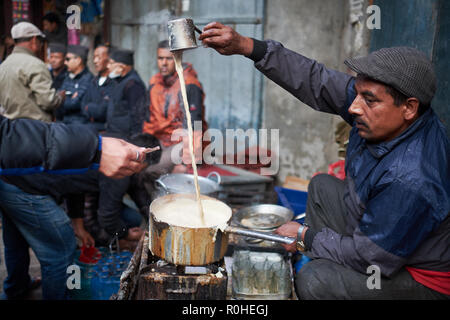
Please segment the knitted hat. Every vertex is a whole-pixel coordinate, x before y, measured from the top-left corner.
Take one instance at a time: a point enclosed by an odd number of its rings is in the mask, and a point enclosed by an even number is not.
[[[424,53],[413,48],[407,47],[394,47],[390,48],[385,48],[372,52],[368,56],[348,59],[344,63],[355,72],[363,75],[391,86],[399,91],[408,97],[416,97],[421,103],[428,104],[430,103],[436,91],[436,78],[431,61],[428,58]]]

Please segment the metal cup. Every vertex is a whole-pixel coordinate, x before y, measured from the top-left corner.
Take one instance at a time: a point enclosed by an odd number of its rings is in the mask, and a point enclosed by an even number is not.
[[[183,18],[169,21],[168,22],[169,46],[171,51],[194,49],[198,47],[196,42],[195,31],[202,33],[194,24],[192,19]]]

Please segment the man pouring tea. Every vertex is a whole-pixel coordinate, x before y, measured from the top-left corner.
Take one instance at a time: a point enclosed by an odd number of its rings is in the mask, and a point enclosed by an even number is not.
[[[203,44],[224,55],[239,54],[251,59],[258,70],[314,110],[339,115],[352,126],[346,157],[346,177],[344,181],[325,174],[315,176],[309,184],[305,224],[290,221],[275,231],[281,235],[296,237],[297,241],[284,247],[290,252],[299,251],[312,259],[295,276],[297,296],[302,299],[448,299],[450,295],[450,146],[444,127],[430,105],[436,90],[436,77],[431,62],[424,53],[409,47],[383,48],[364,57],[346,59],[344,63],[358,75],[355,76],[329,69],[321,63],[285,48],[281,43],[271,40],[262,41],[243,36],[231,28],[215,21],[205,26],[199,38]],[[370,290],[367,285],[369,266],[377,266],[381,273],[381,289]]]

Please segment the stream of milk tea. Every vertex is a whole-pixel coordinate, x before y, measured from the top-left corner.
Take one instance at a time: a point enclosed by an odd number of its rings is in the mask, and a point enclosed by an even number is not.
[[[176,70],[180,81],[180,85],[187,122],[188,130],[189,148],[191,157],[194,176],[194,183],[196,192],[196,196],[200,217],[204,225],[204,213],[203,208],[200,197],[200,190],[198,182],[198,176],[197,167],[195,159],[193,141],[193,132],[191,120],[190,110],[187,98],[186,88],[183,71],[182,58],[183,50],[178,50],[173,52]]]

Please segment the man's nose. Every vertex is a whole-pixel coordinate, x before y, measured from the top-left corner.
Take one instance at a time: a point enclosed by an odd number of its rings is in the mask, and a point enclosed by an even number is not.
[[[353,115],[362,115],[362,109],[361,107],[362,101],[361,97],[357,96],[356,97],[352,103],[348,110],[349,113]]]

